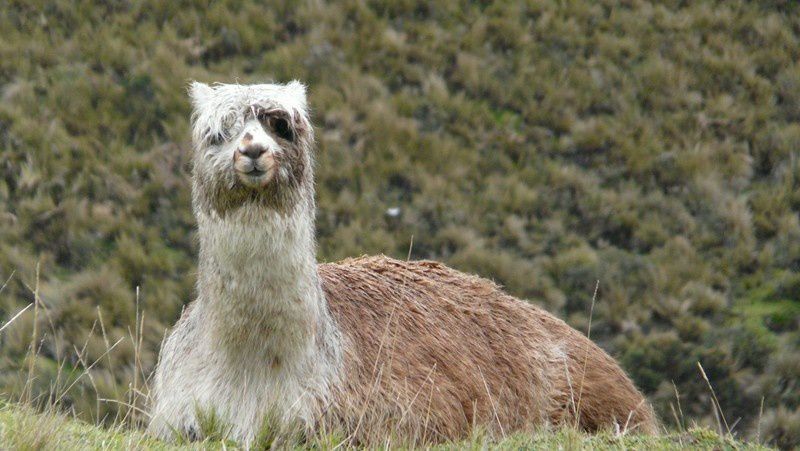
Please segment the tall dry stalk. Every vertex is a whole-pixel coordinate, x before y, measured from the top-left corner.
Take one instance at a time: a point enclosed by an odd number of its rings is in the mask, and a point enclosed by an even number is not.
[[[588,341],[585,347],[585,352],[583,365],[580,383],[578,389],[578,398],[577,402],[575,424],[576,428],[580,428],[580,412],[582,393],[584,385],[586,371],[588,362],[589,350],[589,343]],[[593,318],[593,312],[599,287],[599,280],[597,280],[594,290],[590,307],[590,312],[587,330],[587,338],[591,339],[591,329]],[[573,405],[575,404],[573,399]]]
[[[727,435],[731,435],[731,428],[729,427],[716,394],[711,384],[709,379],[704,370],[700,362],[697,362],[697,365],[700,371],[702,376],[706,383],[712,395],[713,400],[712,405],[715,411],[715,416],[721,419],[723,424],[724,424]],[[721,426],[718,418],[718,425],[720,429],[720,435],[726,435]]]
[[[33,304],[33,319],[31,339],[29,350],[29,364],[28,373],[24,389],[21,398],[21,402],[25,404],[32,402],[33,384],[35,373],[36,362],[38,354],[38,327],[39,305],[40,269],[40,265],[37,261],[35,275],[34,297]]]

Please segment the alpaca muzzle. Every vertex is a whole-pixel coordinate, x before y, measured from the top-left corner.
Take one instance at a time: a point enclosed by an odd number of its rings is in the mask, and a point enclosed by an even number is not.
[[[266,147],[259,144],[250,144],[245,146],[241,146],[234,152],[234,168],[239,179],[246,185],[255,188],[263,187],[273,179],[276,171],[276,161],[274,156],[274,152],[268,150]]]

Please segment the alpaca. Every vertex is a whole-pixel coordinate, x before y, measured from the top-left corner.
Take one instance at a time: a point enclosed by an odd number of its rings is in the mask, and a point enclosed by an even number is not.
[[[400,261],[378,255],[318,265],[315,254],[313,158],[314,137],[307,110],[305,87],[296,81],[283,85],[191,85],[194,166],[192,192],[200,245],[196,301],[189,305],[163,344],[154,379],[150,431],[159,437],[201,436],[201,412],[211,411],[227,425],[229,437],[250,446],[267,417],[281,424],[299,424],[308,430],[327,428],[342,430],[353,443],[378,443],[393,435],[419,444],[464,438],[476,426],[496,435],[548,426],[575,425],[587,431],[616,427],[657,434],[657,422],[651,407],[616,362],[586,337],[542,309],[506,294],[492,282],[431,261]]]

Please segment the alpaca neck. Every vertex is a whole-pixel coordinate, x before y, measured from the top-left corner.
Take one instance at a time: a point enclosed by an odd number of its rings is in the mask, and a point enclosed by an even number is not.
[[[313,214],[313,201],[299,203],[290,214],[262,208],[243,208],[224,216],[198,214],[200,243],[198,288],[204,307],[209,312],[211,341],[232,357],[264,359],[280,362],[314,355],[316,347],[316,340],[327,339],[318,335],[332,329],[316,266]]]

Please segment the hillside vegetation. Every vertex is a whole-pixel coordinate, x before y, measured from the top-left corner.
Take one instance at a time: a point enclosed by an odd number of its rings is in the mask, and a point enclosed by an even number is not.
[[[91,1],[0,1],[0,288],[0,315],[7,320],[38,297],[39,301],[0,333],[0,391],[12,399],[49,399],[88,421],[143,422],[147,385],[164,332],[194,296],[196,250],[190,194],[188,81],[258,82],[299,79],[308,84],[317,138],[318,238],[321,261],[372,253],[441,260],[456,268],[494,279],[511,293],[547,308],[581,330],[588,330],[591,299],[599,282],[590,336],[616,357],[648,396],[667,427],[683,430],[696,423],[781,447],[800,445],[800,9],[796,2],[596,0],[507,2],[349,0],[333,3],[318,1]]]

